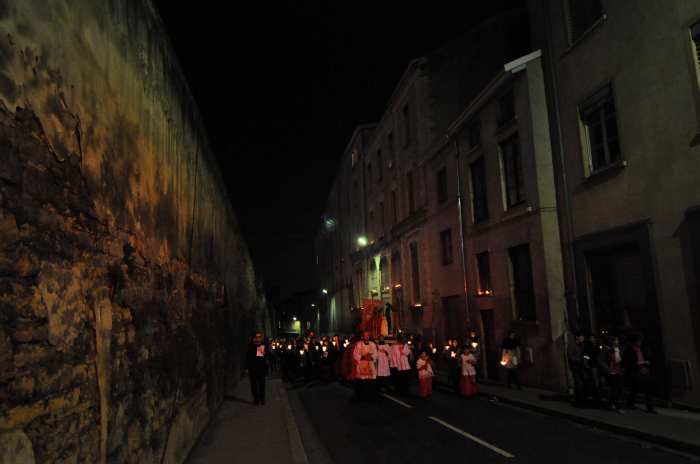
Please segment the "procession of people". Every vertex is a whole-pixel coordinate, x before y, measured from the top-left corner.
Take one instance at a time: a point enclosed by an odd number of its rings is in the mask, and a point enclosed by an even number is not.
[[[443,384],[460,396],[471,397],[478,393],[478,379],[483,377],[479,363],[483,351],[475,330],[469,330],[464,339],[450,338],[443,347],[419,336],[399,333],[396,337],[372,336],[366,329],[355,336],[345,337],[339,335],[318,337],[312,331],[305,337],[293,337],[264,340],[258,331],[251,340],[246,360],[255,404],[265,404],[265,376],[269,370],[278,374],[287,382],[338,381],[354,388],[357,400],[372,400],[380,393],[408,394],[413,383],[417,383],[417,396],[427,399],[432,395],[434,378],[439,374]],[[634,408],[637,395],[643,394],[647,412],[655,413],[652,397],[651,356],[641,336],[637,334],[628,335],[623,346],[621,337],[604,333],[599,337],[593,334],[574,333],[567,351],[567,359],[573,380],[574,392],[572,403],[579,407],[600,407],[623,413],[625,409]],[[519,338],[515,330],[509,330],[501,343],[499,377],[504,378],[507,387],[521,389],[519,370],[523,362]],[[623,402],[623,388],[627,386],[627,397]],[[607,392],[605,400],[602,394],[603,389]]]

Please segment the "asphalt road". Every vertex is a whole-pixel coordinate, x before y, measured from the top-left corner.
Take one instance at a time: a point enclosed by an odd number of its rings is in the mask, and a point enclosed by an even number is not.
[[[464,398],[437,390],[429,400],[423,400],[413,395],[384,397],[380,395],[375,402],[356,401],[350,389],[336,383],[317,384],[293,387],[289,394],[296,394],[315,433],[316,439],[320,441],[335,464],[382,463],[545,463],[555,462],[596,464],[611,463],[661,463],[666,464],[698,462],[697,459],[559,419],[480,398]]]

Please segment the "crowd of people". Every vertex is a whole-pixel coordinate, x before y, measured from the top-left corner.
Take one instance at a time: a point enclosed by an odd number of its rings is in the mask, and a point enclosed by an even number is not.
[[[264,404],[264,379],[268,368],[279,373],[285,381],[339,381],[354,388],[359,399],[371,399],[379,392],[407,393],[413,380],[417,380],[419,397],[428,398],[432,393],[433,379],[439,371],[455,393],[468,397],[477,394],[478,363],[482,353],[476,331],[471,330],[463,340],[449,339],[443,347],[417,336],[399,334],[395,339],[386,340],[381,336],[372,338],[367,331],[352,337],[333,336],[317,337],[312,332],[309,336],[263,340],[260,333],[255,333],[248,350],[247,362],[255,404]],[[626,409],[634,408],[636,396],[640,393],[644,395],[647,411],[655,412],[651,396],[652,384],[650,356],[639,335],[629,335],[623,348],[620,337],[604,334],[600,337],[575,333],[566,353],[574,384],[574,405],[584,407],[606,407],[621,413]],[[502,342],[500,364],[505,374],[507,388],[521,388],[518,372],[522,360],[519,341],[515,331],[509,331]],[[623,406],[623,388],[628,386],[628,394]],[[600,392],[607,389],[607,397],[604,401]]]
[[[628,334],[625,345],[619,336],[603,332],[600,337],[593,334],[585,335],[581,333],[575,333],[567,352],[569,365],[574,382],[574,404],[580,407],[597,406],[606,406],[619,413],[624,414],[624,409],[634,409],[637,395],[643,394],[647,411],[651,413],[656,413],[652,399],[653,381],[651,373],[651,355],[640,334]],[[607,387],[608,397],[605,401],[601,398],[602,387]],[[628,389],[626,398],[622,398],[624,385]]]

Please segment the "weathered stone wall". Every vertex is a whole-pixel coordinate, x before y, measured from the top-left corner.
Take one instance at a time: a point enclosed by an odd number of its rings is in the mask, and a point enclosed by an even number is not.
[[[239,377],[245,334],[262,321],[265,302],[257,288],[253,269],[196,109],[156,11],[149,0],[0,0],[0,462],[182,462],[229,386]]]

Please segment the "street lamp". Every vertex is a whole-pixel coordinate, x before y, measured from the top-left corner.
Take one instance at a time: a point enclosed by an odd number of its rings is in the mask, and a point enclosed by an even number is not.
[[[322,289],[322,293],[325,295],[329,294],[328,293],[328,290],[326,289]]]
[[[367,246],[368,242],[367,238],[365,236],[361,236],[357,238],[357,243],[360,247],[364,247]]]

